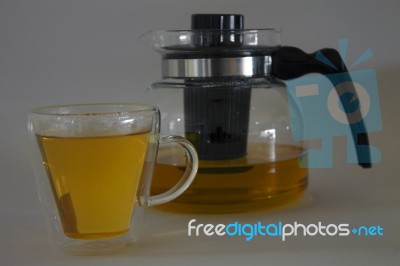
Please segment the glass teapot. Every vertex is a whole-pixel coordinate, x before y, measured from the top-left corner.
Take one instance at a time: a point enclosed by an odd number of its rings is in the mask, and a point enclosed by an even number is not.
[[[306,131],[301,106],[294,106],[295,112],[289,112],[288,102],[290,97],[283,81],[299,77],[308,73],[318,73],[325,74],[342,73],[340,80],[335,80],[334,74],[327,76],[334,86],[343,81],[343,76],[352,81],[338,52],[332,49],[323,49],[309,55],[297,48],[281,46],[279,29],[244,30],[243,15],[219,14],[193,14],[191,30],[152,31],[141,37],[162,55],[162,79],[152,84],[144,95],[143,100],[159,107],[161,111],[161,135],[182,135],[191,141],[196,148],[200,159],[199,169],[195,180],[183,195],[162,207],[168,210],[182,212],[222,213],[260,210],[288,203],[300,197],[306,189],[308,176],[307,161],[307,151],[301,137],[292,138],[292,126],[295,122],[297,134]],[[151,192],[158,195],[178,181],[185,168],[185,154],[176,147],[171,146],[159,150]],[[366,130],[360,109],[347,119],[358,119],[356,123],[349,123],[355,144],[359,163],[364,168],[371,167]],[[357,98],[357,93],[352,83],[348,82],[345,89]],[[327,65],[317,59],[318,55],[328,58],[335,66]],[[344,111],[350,106],[342,101]]]

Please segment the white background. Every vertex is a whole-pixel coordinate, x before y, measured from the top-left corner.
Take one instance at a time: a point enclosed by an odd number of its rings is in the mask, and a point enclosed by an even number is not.
[[[9,265],[218,265],[400,265],[400,231],[398,227],[400,217],[399,140],[400,56],[399,17],[400,5],[398,1],[310,1],[264,0],[228,1],[204,0],[200,1],[166,0],[162,1],[94,0],[36,1],[0,0],[0,248],[0,265]],[[286,45],[298,46],[308,52],[324,47],[338,48],[337,39],[344,38],[349,40],[347,64],[351,65],[365,50],[372,49],[374,56],[354,69],[374,69],[377,73],[384,130],[370,134],[372,143],[382,151],[382,162],[369,171],[345,163],[345,138],[335,138],[335,160],[333,169],[311,170],[308,194],[294,206],[262,213],[210,216],[168,214],[153,210],[147,215],[146,234],[141,245],[119,254],[99,257],[76,257],[63,254],[52,248],[48,240],[29,162],[25,133],[25,117],[29,109],[39,105],[69,103],[135,101],[149,84],[160,77],[159,56],[138,40],[141,34],[151,29],[186,29],[190,27],[190,14],[211,13],[244,13],[246,28],[278,27],[283,29],[283,40]],[[385,236],[372,238],[333,238],[299,237],[283,242],[277,239],[259,237],[247,243],[243,238],[187,237],[186,224],[193,217],[204,223],[232,222],[236,220],[253,223],[258,221],[271,222],[279,221],[313,223],[320,221],[327,223],[348,223],[356,225],[382,225]]]

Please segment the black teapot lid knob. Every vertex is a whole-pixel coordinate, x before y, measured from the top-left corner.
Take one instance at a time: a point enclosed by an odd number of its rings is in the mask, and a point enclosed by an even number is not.
[[[235,14],[193,14],[191,17],[191,30],[211,29],[232,30],[239,30],[243,29],[244,25],[244,19],[243,15]]]
[[[193,14],[191,17],[191,29],[194,31],[200,31],[192,38],[194,47],[240,47],[243,42],[243,37],[241,33],[244,27],[244,16],[236,14]]]

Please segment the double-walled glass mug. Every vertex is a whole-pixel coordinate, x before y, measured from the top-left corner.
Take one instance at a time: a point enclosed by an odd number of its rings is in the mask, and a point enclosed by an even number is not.
[[[184,192],[194,179],[198,165],[198,158],[194,147],[184,138],[176,136],[159,137],[160,121],[160,113],[157,107],[140,104],[86,104],[84,105],[73,105],[41,107],[32,110],[28,116],[28,128],[30,139],[33,145],[33,162],[40,198],[45,211],[48,226],[52,240],[64,251],[77,254],[99,254],[113,251],[137,241],[146,207],[161,204],[174,199]],[[186,170],[178,183],[167,192],[150,197],[149,193],[153,171],[159,145],[172,145],[177,144],[186,149],[187,161]]]

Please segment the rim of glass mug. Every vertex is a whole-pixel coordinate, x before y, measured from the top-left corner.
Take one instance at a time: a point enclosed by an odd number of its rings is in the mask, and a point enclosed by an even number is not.
[[[86,137],[94,135],[99,136],[106,136],[136,133],[147,131],[154,127],[155,132],[159,133],[157,121],[158,117],[153,123],[146,123],[152,119],[153,114],[159,112],[158,107],[141,103],[85,103],[81,104],[75,104],[53,105],[38,107],[34,108],[29,112],[28,117],[32,123],[27,127],[34,127],[31,130],[40,135],[46,136],[69,137]],[[142,114],[148,119],[129,119],[129,116],[136,116]],[[64,126],[56,127],[55,125],[61,124],[61,120],[71,128],[66,132]],[[85,127],[76,126],[72,127],[73,124],[78,125],[85,125]],[[124,123],[121,123],[120,119],[125,119]]]
[[[151,105],[142,103],[125,103],[121,102],[117,103],[109,103],[106,102],[102,103],[90,103],[72,104],[68,104],[52,105],[36,107],[31,109],[29,113],[38,115],[42,115],[73,116],[79,116],[88,115],[92,116],[97,115],[106,115],[120,113],[129,113],[144,112],[154,110],[159,110],[156,106]],[[114,107],[116,111],[98,111],[94,112],[84,111],[86,109],[96,107],[101,108],[105,108]],[[82,110],[79,112],[67,112],[73,108],[77,110]]]

